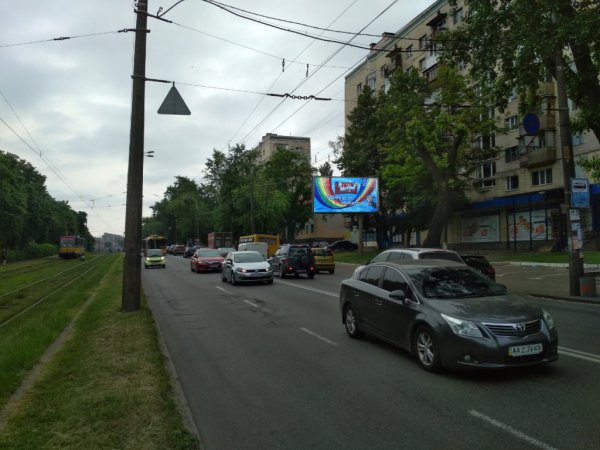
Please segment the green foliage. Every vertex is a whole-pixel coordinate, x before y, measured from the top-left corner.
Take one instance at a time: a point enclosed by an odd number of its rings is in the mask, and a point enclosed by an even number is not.
[[[520,95],[523,113],[539,104],[537,93],[539,84],[555,74],[557,63],[556,55],[559,51],[565,59],[568,96],[578,107],[576,124],[582,129],[591,129],[600,139],[600,3],[595,0],[572,1],[567,0],[537,1],[525,0],[465,0],[469,12],[463,25],[455,31],[445,33],[439,38],[447,43],[441,46],[445,58],[457,62],[470,63],[471,75],[490,96],[494,104],[500,108],[505,107],[513,89]]]
[[[48,193],[45,186],[45,176],[41,175],[31,164],[12,154],[0,151],[0,247],[12,249],[14,258],[26,257],[27,252],[20,253],[30,242],[39,243],[58,244],[59,236],[69,234],[77,234],[85,238],[91,246],[94,241],[87,227],[87,213],[74,211],[67,202],[54,200]]]

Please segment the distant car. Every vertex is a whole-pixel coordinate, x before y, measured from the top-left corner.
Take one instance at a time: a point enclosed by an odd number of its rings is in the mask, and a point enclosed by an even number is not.
[[[180,244],[176,244],[173,248],[171,254],[174,255],[183,255],[185,251],[185,245]]]
[[[314,255],[310,247],[305,244],[284,244],[276,251],[275,255],[268,260],[272,267],[274,272],[277,273],[280,278],[284,278],[288,276],[292,276],[299,277],[300,274],[306,274],[309,279],[314,278],[316,272],[315,267]]]
[[[227,255],[228,254],[234,251],[235,251],[235,249],[231,247],[219,247],[217,249],[221,255],[222,256],[225,258]]]
[[[469,254],[462,254],[461,257],[465,262],[468,265],[479,271],[490,278],[490,279],[495,280],[495,270],[491,263],[487,260],[485,256],[481,255]]]
[[[336,251],[340,250],[347,251],[353,251],[358,249],[358,245],[348,240],[338,240],[326,246],[325,248]]]
[[[332,250],[325,248],[311,248],[314,255],[315,265],[315,272],[317,273],[321,271],[327,271],[331,274],[334,274],[335,270],[335,261],[334,256]]]
[[[339,304],[342,321],[350,338],[359,338],[366,332],[398,346],[412,353],[421,367],[435,373],[443,368],[485,368],[492,369],[525,366],[552,362],[558,359],[558,334],[550,314],[515,294],[508,293],[506,289],[470,267],[457,262],[438,260],[415,260],[402,263],[378,262],[363,267],[341,283]]]
[[[186,246],[184,251],[183,256],[185,258],[191,258],[191,257],[195,252],[196,250],[200,248],[200,246],[198,245],[195,245],[191,246]]]
[[[191,271],[199,273],[199,272],[220,271],[222,267],[222,263],[224,259],[220,254],[217,249],[203,248],[198,248],[191,258],[190,265]]]
[[[229,281],[234,285],[244,282],[263,282],[269,284],[273,284],[273,272],[270,264],[264,258],[262,254],[257,251],[233,251],[227,255],[222,267],[222,281],[225,282]]]
[[[148,249],[145,257],[144,258],[144,266],[147,270],[152,267],[166,268],[166,264],[165,257],[161,249]]]

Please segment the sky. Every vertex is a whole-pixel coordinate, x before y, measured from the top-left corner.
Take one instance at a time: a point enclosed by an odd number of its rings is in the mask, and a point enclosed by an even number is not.
[[[230,10],[258,21],[238,16],[204,0],[149,0],[148,12],[172,23],[148,17],[146,77],[169,82],[146,81],[144,150],[155,155],[144,159],[143,217],[152,215],[151,205],[161,200],[167,188],[181,175],[202,183],[206,163],[216,149],[225,153],[238,143],[253,149],[267,133],[311,138],[312,163],[316,168],[334,157],[328,143],[344,133],[344,77],[367,56],[369,50],[343,45],[347,42],[366,48],[384,32],[396,32],[429,6],[434,0],[252,0],[223,0]],[[93,236],[124,233],[131,110],[132,81],[135,32],[120,31],[135,28],[135,2],[124,0],[83,1],[79,0],[0,0],[0,149],[31,163],[45,177],[49,194],[58,201],[67,201],[74,210],[88,213],[88,227]],[[156,113],[174,83],[192,115],[168,115]],[[329,98],[327,102],[270,96],[266,93]],[[335,41],[331,42],[316,40],[312,36]]]

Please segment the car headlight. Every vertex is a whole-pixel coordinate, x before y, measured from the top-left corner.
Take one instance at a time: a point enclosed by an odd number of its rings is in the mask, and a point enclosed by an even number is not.
[[[549,329],[553,329],[554,327],[554,322],[552,317],[547,311],[543,310],[542,309],[543,318],[546,324]]]
[[[473,322],[456,318],[443,314],[441,314],[442,317],[450,327],[455,334],[461,336],[482,338],[483,336],[480,330]]]

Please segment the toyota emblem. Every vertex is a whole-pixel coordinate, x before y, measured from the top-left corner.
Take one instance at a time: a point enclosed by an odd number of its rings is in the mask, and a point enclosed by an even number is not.
[[[519,332],[524,332],[526,328],[524,323],[518,323],[513,325],[514,329]]]

